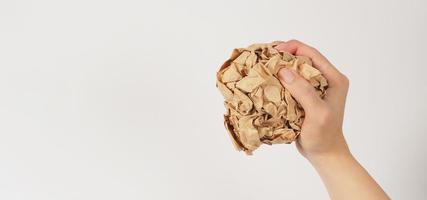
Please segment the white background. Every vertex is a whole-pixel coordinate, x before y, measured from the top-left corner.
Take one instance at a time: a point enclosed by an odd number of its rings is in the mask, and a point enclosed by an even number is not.
[[[215,72],[234,48],[247,46],[253,43],[296,38],[315,46],[329,58],[351,81],[344,126],[346,137],[354,154],[393,199],[427,199],[427,127],[427,68],[426,64],[427,6],[426,1],[311,1],[176,1],[123,1],[87,0],[63,1],[1,0],[0,5],[0,200],[37,199],[44,200],[71,199],[183,199],[188,200],[247,199],[328,199],[328,195],[316,173],[305,159],[297,153],[294,145],[263,146],[251,157],[235,151],[223,125],[222,116],[224,112],[222,96],[215,87]]]

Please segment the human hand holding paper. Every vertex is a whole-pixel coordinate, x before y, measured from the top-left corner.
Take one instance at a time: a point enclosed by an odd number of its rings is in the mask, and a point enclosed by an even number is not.
[[[284,87],[288,89],[292,95],[302,106],[306,114],[296,145],[300,153],[307,158],[317,171],[321,177],[327,189],[331,199],[343,199],[350,200],[354,199],[375,200],[390,199],[382,189],[361,165],[357,161],[350,152],[343,135],[342,126],[346,96],[348,91],[349,83],[348,79],[341,73],[319,52],[316,49],[296,40],[292,40],[275,46],[280,51],[284,51],[295,55],[308,56],[313,62],[313,66],[317,68],[325,76],[329,83],[329,87],[324,99],[319,98],[312,86],[303,78],[292,70],[286,69],[279,70],[279,78]]]
[[[272,42],[274,43],[256,44],[252,45],[246,48],[235,49],[230,57],[221,67],[217,74],[217,81],[216,85],[221,92],[225,99],[224,104],[226,108],[226,113],[224,116],[224,122],[227,129],[237,150],[241,150],[250,155],[256,149],[262,144],[270,144],[292,143],[297,138],[300,133],[305,114],[300,104],[296,102],[289,91],[281,85],[278,76],[279,70],[283,68],[293,69],[303,77],[310,82],[312,88],[320,98],[324,96],[328,85],[327,81],[320,71],[312,66],[312,62],[308,57],[302,56],[295,56],[286,52],[279,52],[275,47],[283,42]]]
[[[346,143],[342,130],[345,102],[349,84],[348,79],[340,72],[316,49],[296,40],[285,42],[277,42],[262,44],[255,44],[246,48],[234,49],[230,59],[223,64],[217,74],[217,86],[225,100],[224,104],[227,110],[224,116],[224,122],[236,148],[250,154],[262,144],[269,144],[292,143],[294,140],[299,151],[314,167],[321,177],[332,199],[362,199],[366,200],[375,199],[389,199],[382,189],[352,155]]]
[[[346,152],[348,149],[342,131],[342,127],[345,102],[349,84],[348,79],[341,73],[321,54],[315,49],[295,40],[293,40],[280,44],[275,48],[280,51],[287,52],[299,56],[307,56],[312,60],[313,66],[319,70],[326,78],[329,84],[327,92],[323,99],[318,96],[310,83],[292,70],[284,68],[279,72],[279,78],[284,87],[289,90],[291,94],[302,106],[305,112],[305,118],[301,128],[301,133],[296,143],[300,153],[309,159],[316,156],[326,154],[331,154],[339,152]]]

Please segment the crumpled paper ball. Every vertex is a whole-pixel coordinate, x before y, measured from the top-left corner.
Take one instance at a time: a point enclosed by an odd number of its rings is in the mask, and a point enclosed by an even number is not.
[[[224,124],[232,139],[233,143],[237,150],[246,152],[249,155],[262,144],[267,144],[292,143],[299,136],[304,118],[304,111],[299,103],[293,98],[288,90],[282,86],[278,78],[278,73],[281,68],[288,68],[295,71],[310,82],[317,91],[319,96],[323,98],[325,94],[328,84],[326,79],[317,69],[312,66],[312,62],[308,57],[300,56],[295,56],[286,52],[279,52],[275,47],[282,42],[278,41],[277,42],[262,44],[255,44],[245,48],[234,49],[230,58],[221,67],[217,73],[216,85],[225,99],[224,103],[226,110],[224,117]]]

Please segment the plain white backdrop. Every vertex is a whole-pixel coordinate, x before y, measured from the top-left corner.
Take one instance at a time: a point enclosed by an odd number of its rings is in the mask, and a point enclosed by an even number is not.
[[[8,200],[127,199],[161,200],[172,199],[199,200],[236,199],[328,199],[328,195],[315,171],[305,159],[297,153],[294,145],[263,146],[250,157],[235,151],[223,125],[222,116],[224,110],[222,97],[215,87],[215,72],[235,47],[242,47],[255,43],[296,38],[317,47],[351,80],[344,127],[346,137],[353,153],[393,199],[427,199],[427,187],[427,86],[426,48],[427,44],[427,2],[422,0],[342,1],[192,1],[82,0],[70,1],[38,0],[1,0],[0,5],[0,199]]]

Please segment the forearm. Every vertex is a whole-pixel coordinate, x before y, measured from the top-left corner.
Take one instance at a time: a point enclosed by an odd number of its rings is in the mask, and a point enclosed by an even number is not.
[[[362,166],[358,162],[352,155],[350,151],[346,150],[338,153],[318,156],[313,157],[309,160],[317,171],[325,185],[332,200],[353,200],[351,199],[360,200],[360,199],[367,200],[388,200],[389,198],[382,189]]]

